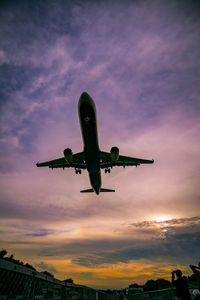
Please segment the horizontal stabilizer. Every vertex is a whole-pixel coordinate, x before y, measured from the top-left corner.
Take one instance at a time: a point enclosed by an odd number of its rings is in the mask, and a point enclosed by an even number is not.
[[[100,192],[115,192],[115,190],[109,189],[101,188]]]
[[[82,190],[79,192],[84,193],[91,193],[95,191],[92,189],[85,189],[87,190]]]
[[[101,187],[100,192],[115,192],[115,190],[102,188]],[[87,190],[82,190],[79,192],[84,193],[91,193],[95,191],[92,189],[85,189]]]

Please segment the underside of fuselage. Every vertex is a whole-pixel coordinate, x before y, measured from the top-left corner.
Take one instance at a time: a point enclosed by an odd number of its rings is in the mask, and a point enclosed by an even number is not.
[[[48,167],[52,169],[57,168],[62,168],[63,170],[70,167],[74,168],[76,174],[81,174],[81,170],[87,169],[89,176],[90,181],[92,188],[83,190],[80,192],[85,193],[91,193],[95,192],[97,195],[101,192],[115,192],[115,190],[101,188],[101,169],[105,169],[105,173],[110,173],[111,168],[116,166],[120,166],[124,167],[129,166],[137,166],[141,164],[150,164],[155,163],[153,159],[151,160],[134,157],[119,155],[119,148],[115,146],[110,149],[110,152],[100,151],[98,140],[97,126],[96,109],[95,104],[91,97],[85,91],[80,97],[78,105],[78,110],[83,142],[83,151],[74,154],[70,148],[67,148],[63,151],[64,157],[40,163],[36,163],[37,167]]]
[[[95,104],[91,97],[87,93],[83,92],[80,98],[78,106],[80,125],[82,134],[86,164],[89,175],[91,185],[95,193],[99,194],[101,188],[101,184],[100,161],[100,151],[98,141],[97,127],[96,112]]]

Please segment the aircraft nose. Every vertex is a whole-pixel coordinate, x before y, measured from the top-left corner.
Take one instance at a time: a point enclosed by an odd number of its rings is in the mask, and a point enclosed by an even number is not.
[[[88,97],[90,97],[88,93],[87,92],[83,92],[80,97],[80,99],[90,98]]]
[[[92,98],[91,97],[87,92],[83,92],[80,97],[79,101],[79,105],[82,105],[84,103],[89,103],[90,105],[94,105],[93,102]]]
[[[83,92],[80,97],[79,101],[79,105],[80,105],[86,102],[90,102],[91,101],[91,97],[90,96],[87,92]]]
[[[96,112],[96,110],[94,102],[90,96],[87,92],[83,92],[80,97],[78,104],[78,109],[80,113],[81,108],[88,107],[92,107],[94,111],[95,110]]]

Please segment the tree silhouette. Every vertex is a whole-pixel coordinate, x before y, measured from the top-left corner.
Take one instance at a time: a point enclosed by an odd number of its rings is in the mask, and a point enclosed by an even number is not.
[[[171,287],[171,283],[167,280],[163,279],[156,279],[158,280],[153,281],[155,280],[149,280],[145,283],[144,287],[144,291],[152,291],[156,290],[163,289]]]
[[[47,271],[42,271],[44,272],[40,272],[51,277],[54,277],[54,275]]]
[[[4,249],[3,248],[0,252],[0,258],[4,258],[7,254],[7,251]]]
[[[64,282],[73,284],[73,279],[70,278],[68,279],[63,280]]]

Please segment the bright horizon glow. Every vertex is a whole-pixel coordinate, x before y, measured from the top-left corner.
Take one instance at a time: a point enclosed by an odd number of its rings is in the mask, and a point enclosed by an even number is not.
[[[149,219],[152,221],[160,222],[169,221],[171,219],[172,219],[174,218],[168,215],[156,215],[158,216],[154,216]]]

